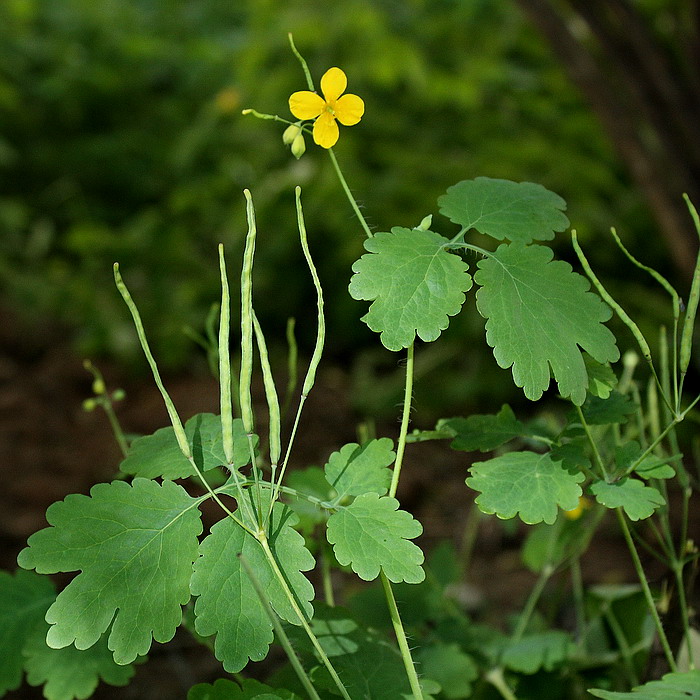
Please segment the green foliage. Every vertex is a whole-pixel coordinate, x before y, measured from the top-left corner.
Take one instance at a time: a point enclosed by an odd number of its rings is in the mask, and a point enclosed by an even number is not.
[[[48,645],[59,649],[74,643],[78,649],[86,649],[95,644],[110,625],[109,646],[117,663],[126,664],[147,653],[153,640],[164,642],[171,640],[182,619],[181,606],[190,599],[189,583],[192,565],[197,555],[197,538],[202,530],[196,499],[191,498],[182,487],[168,481],[161,483],[138,478],[131,485],[121,482],[94,485],[89,497],[75,494],[51,506],[46,513],[51,526],[32,535],[17,560],[21,567],[43,573],[82,571],[61,593],[45,614],[51,626],[47,639]]]
[[[349,443],[331,455],[324,469],[326,479],[336,491],[339,499],[349,496],[358,496],[368,492],[375,493],[381,496],[387,493],[391,480],[391,471],[388,467],[394,462],[396,456],[393,450],[393,442],[388,438],[382,438],[378,440],[373,440],[361,446],[355,443]]]
[[[18,688],[21,682],[24,663],[23,648],[42,627],[45,612],[55,599],[55,592],[51,583],[47,578],[23,571],[18,571],[14,576],[4,571],[0,573],[0,656],[3,660],[0,670],[0,694]]]
[[[471,475],[466,481],[467,485],[480,493],[475,502],[483,512],[497,515],[501,518],[508,519],[518,514],[524,523],[533,524],[543,521],[550,524],[555,521],[559,507],[566,511],[575,508],[582,493],[580,484],[584,479],[583,473],[567,471],[561,463],[553,460],[549,454],[538,454],[531,452],[513,452],[487,461],[474,463],[470,469]]]
[[[211,684],[199,684],[191,688],[188,694],[187,700],[300,700],[299,696],[290,691],[275,689],[253,679],[243,679],[241,685],[225,679],[220,679]]]
[[[564,231],[570,223],[563,213],[567,205],[562,198],[540,185],[527,182],[520,183],[483,177],[479,177],[474,180],[461,182],[448,188],[447,193],[438,199],[441,213],[466,230],[473,228],[498,240],[506,239],[527,244],[535,240],[552,240],[556,232]]]
[[[683,700],[687,698],[700,698],[700,671],[694,670],[683,673],[668,673],[660,680],[653,680],[635,688],[630,692],[613,692],[604,690],[592,689],[588,691],[592,696],[608,700]]]
[[[49,627],[43,617],[57,596],[49,579],[34,573],[20,570],[13,576],[5,572],[0,573],[0,652],[3,662],[0,672],[0,695],[19,687],[24,670],[27,674],[27,682],[32,685],[44,685],[43,694],[49,700],[68,700],[91,697],[100,680],[119,686],[127,684],[134,673],[133,665],[116,665],[104,636],[87,650],[79,650],[74,647],[55,649],[48,646],[46,640]]]
[[[516,641],[509,643],[503,653],[502,662],[507,668],[527,674],[533,674],[541,669],[550,671],[557,667],[562,666],[575,651],[575,645],[570,636],[565,632],[557,630],[552,630],[544,633],[527,635]]]
[[[624,478],[610,484],[604,481],[597,481],[591,484],[590,488],[591,492],[601,504],[609,508],[615,508],[622,507],[630,519],[634,521],[647,518],[658,508],[665,505],[666,501],[657,489],[644,485],[640,480],[632,478]]]
[[[43,695],[49,700],[67,700],[87,698],[93,694],[100,680],[114,686],[123,686],[128,684],[135,672],[134,666],[116,664],[107,643],[107,639],[104,635],[97,643],[85,650],[80,650],[73,646],[56,649],[47,646],[46,637],[48,627],[45,623],[40,633],[33,636],[24,648],[26,659],[27,682],[33,686],[43,685]]]
[[[254,587],[236,555],[244,557],[254,571],[276,613],[283,619],[294,624],[300,624],[299,616],[293,608],[259,543],[241,527],[229,518],[224,518],[213,527],[200,546],[200,557],[196,561],[190,585],[193,595],[198,596],[195,606],[195,628],[204,638],[216,634],[215,651],[227,671],[236,672],[245,667],[249,660],[261,660],[267,656],[269,646],[273,640],[273,627]],[[313,588],[302,572],[311,569],[315,562],[305,546],[302,536],[292,528],[297,519],[287,507],[277,504],[272,509],[269,545],[287,582],[301,606],[305,616],[312,617]],[[256,522],[248,520],[247,524],[254,527]]]
[[[433,341],[447,328],[450,317],[459,312],[465,300],[465,293],[472,287],[472,278],[467,272],[468,266],[461,259],[445,250],[448,240],[433,231],[395,227],[389,233],[379,232],[363,244],[370,253],[362,256],[353,266],[354,275],[349,286],[350,295],[355,299],[373,301],[368,313],[362,318],[372,330],[381,333],[381,341],[389,350],[400,350],[412,344],[417,335],[423,341]]]
[[[470,451],[479,450],[483,452],[491,451],[507,443],[516,438],[529,435],[529,431],[515,416],[512,410],[508,405],[504,405],[497,415],[473,415],[466,418],[455,418],[439,421],[435,430],[447,432],[453,436],[451,448],[457,450]]]
[[[329,519],[327,533],[328,541],[333,545],[336,558],[342,565],[349,565],[363,580],[374,580],[382,569],[390,581],[398,582],[419,583],[425,576],[422,568],[423,554],[417,546],[409,541],[422,533],[422,526],[408,513],[398,509],[399,503],[395,498],[381,497],[374,493],[365,493],[354,500],[352,504],[335,512]]]
[[[543,246],[524,246],[520,244],[500,245],[493,255],[479,262],[475,280],[481,287],[477,295],[477,308],[486,319],[487,343],[492,347],[498,364],[503,368],[513,367],[513,377],[516,385],[523,388],[526,396],[533,400],[539,399],[550,383],[550,369],[557,382],[560,394],[579,406],[584,402],[589,381],[580,348],[584,349],[598,362],[605,363],[619,358],[614,336],[602,323],[610,318],[611,312],[589,289],[587,280],[573,271],[568,263],[552,260],[552,250]]]
[[[159,477],[172,480],[194,476],[196,472],[190,461],[183,454],[179,447],[172,426],[157,430],[154,434],[138,438],[132,443],[128,454],[119,467],[124,473],[151,479]],[[219,416],[208,413],[192,417],[185,425],[185,431],[192,449],[193,458],[197,467],[204,472],[226,463],[221,432],[221,422]],[[241,468],[250,462],[250,451],[242,421],[237,418],[233,424],[235,449],[234,454],[234,468]]]
[[[323,649],[341,676],[351,698],[371,697],[380,700],[411,699],[410,690],[399,654],[383,637],[355,620],[347,611],[339,607],[331,608],[320,605],[312,622],[312,629]],[[311,670],[312,679],[322,688],[332,691],[334,687],[325,669],[316,663]],[[296,645],[305,657],[313,659],[313,650],[307,638],[300,636],[297,631],[294,637]],[[421,684],[426,692],[437,693],[439,685],[424,677]],[[426,700],[431,696],[424,694]]]
[[[442,695],[447,699],[471,697],[473,682],[479,677],[479,670],[474,658],[463,652],[457,644],[443,644],[437,643],[419,652],[417,660],[423,673],[440,684]]]

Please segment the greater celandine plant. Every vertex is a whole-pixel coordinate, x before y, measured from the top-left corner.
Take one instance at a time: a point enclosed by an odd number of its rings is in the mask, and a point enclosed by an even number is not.
[[[352,298],[371,303],[363,319],[389,351],[406,352],[404,397],[398,441],[381,437],[339,447],[321,468],[288,469],[304,403],[312,390],[325,339],[324,293],[309,248],[300,187],[295,192],[299,238],[317,296],[317,335],[290,434],[283,449],[282,414],[263,331],[254,312],[252,275],[258,234],[252,196],[246,191],[248,229],[240,281],[240,369],[234,381],[229,351],[231,327],[228,273],[222,245],[218,251],[222,290],[218,336],[219,414],[198,414],[183,423],[163,384],[136,306],[115,263],[114,273],[172,424],[127,444],[111,409],[111,397],[94,367],[96,403],[105,407],[126,454],[117,479],[51,505],[47,512],[48,527],[32,535],[18,559],[20,571],[0,574],[0,694],[19,686],[24,674],[52,700],[89,697],[100,679],[115,685],[126,684],[155,641],[169,642],[181,624],[211,648],[231,677],[191,688],[189,700],[220,699],[500,698],[668,698],[698,696],[697,632],[692,628],[685,573],[699,556],[688,530],[688,515],[697,480],[683,461],[676,427],[692,413],[699,397],[686,401],[682,390],[690,362],[700,285],[700,264],[685,303],[666,280],[627,251],[613,230],[613,237],[630,263],[648,272],[669,294],[673,315],[670,333],[661,329],[657,359],[644,335],[594,275],[573,231],[571,240],[588,280],[542,244],[569,227],[563,199],[539,185],[479,177],[452,185],[438,201],[439,211],[457,226],[451,239],[432,231],[430,215],[415,227],[372,232],[351,193],[333,151],[342,126],[358,124],[365,110],[362,99],[346,91],[346,74],[334,66],[321,79],[321,97],[291,39],[309,88],[293,94],[288,104],[295,121],[246,109],[246,113],[285,124],[283,140],[301,158],[307,134],[327,152],[365,234],[365,254],[354,264],[349,289]],[[415,540],[423,527],[396,499],[405,449],[412,441],[450,440],[452,449],[496,453],[470,466],[466,484],[477,493],[478,512],[531,525],[522,560],[538,577],[522,611],[506,633],[474,622],[449,593],[465,574],[476,520],[467,525],[462,553],[441,546],[427,563]],[[476,284],[477,311],[486,319],[486,340],[501,368],[511,369],[514,383],[536,402],[554,379],[560,396],[572,405],[566,418],[521,422],[506,404],[497,414],[443,419],[433,429],[409,431],[416,340],[435,342]],[[579,560],[606,513],[616,517],[639,578],[637,586],[582,586]],[[387,607],[386,622],[365,615],[374,589],[352,602],[352,612],[336,605],[330,571],[339,567],[377,585]],[[575,623],[558,630],[540,609],[546,585],[566,571],[571,575]],[[251,661],[264,660],[274,640],[284,648],[290,663],[263,683],[241,675]],[[641,545],[667,565],[674,588],[661,597],[647,580],[638,551]],[[605,324],[614,312],[632,330],[640,352],[626,352],[619,377],[610,365],[621,358],[614,336]],[[264,441],[258,436],[250,386],[257,357],[265,391],[269,429]],[[219,506],[222,518],[204,534],[199,507],[210,499]],[[645,672],[658,644],[666,676],[648,679]],[[671,528],[669,490],[678,486],[680,531]],[[80,572],[58,595],[46,574]],[[663,616],[671,608],[677,609],[681,632],[672,640]],[[319,600],[305,573],[319,564],[324,589]],[[641,357],[650,375],[647,381],[634,379]],[[296,347],[290,331],[291,376],[295,377]],[[479,256],[473,276],[464,254]],[[697,211],[687,202],[700,236]]]

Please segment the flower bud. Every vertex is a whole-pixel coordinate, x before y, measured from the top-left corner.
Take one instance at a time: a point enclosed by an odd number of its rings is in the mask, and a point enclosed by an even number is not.
[[[106,388],[104,382],[101,378],[98,378],[93,381],[92,386],[92,390],[95,395],[101,395],[106,392]]]
[[[284,145],[292,145],[294,141],[301,133],[301,129],[300,122],[287,127],[283,133],[282,138]]]
[[[303,155],[306,149],[304,137],[300,131],[293,141],[291,145],[291,151],[295,158],[298,159]]]

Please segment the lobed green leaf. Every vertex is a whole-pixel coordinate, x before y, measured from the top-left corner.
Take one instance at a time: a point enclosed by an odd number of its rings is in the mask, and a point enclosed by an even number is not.
[[[575,644],[568,633],[558,630],[551,630],[543,633],[527,635],[514,642],[509,642],[503,653],[502,662],[506,668],[526,674],[533,674],[542,669],[550,671],[564,663],[576,650]]]
[[[645,485],[638,479],[626,477],[612,483],[608,483],[602,480],[593,482],[589,488],[600,504],[612,509],[622,507],[629,518],[634,521],[650,517],[656,509],[664,505],[666,501],[660,492],[656,489]]]
[[[436,427],[437,431],[446,431],[454,436],[451,448],[457,450],[470,451],[479,450],[483,452],[491,451],[518,437],[523,437],[530,434],[526,427],[515,416],[510,406],[504,404],[497,415],[472,415],[467,418],[452,418],[439,421]]]
[[[396,455],[393,449],[393,441],[388,438],[381,438],[367,442],[361,446],[356,443],[349,443],[331,455],[324,468],[326,478],[341,498],[348,495],[356,496],[369,492],[385,495],[390,485],[391,479],[391,470],[387,468],[394,462]]]
[[[353,299],[372,301],[369,311],[362,319],[373,331],[381,333],[381,341],[386,348],[396,351],[409,347],[417,337],[427,342],[434,341],[449,324],[449,317],[459,312],[465,300],[465,293],[472,287],[472,278],[467,272],[468,266],[461,258],[445,249],[449,241],[438,234],[428,230],[394,227],[390,233],[380,232],[365,241],[364,246],[368,252],[354,263],[349,289]]]
[[[611,317],[611,311],[597,296],[589,291],[589,282],[582,276],[574,272],[567,262],[553,260],[553,251],[545,246],[525,246],[521,242],[509,245],[503,244],[492,254],[479,262],[475,280],[481,287],[477,294],[477,309],[486,320],[486,341],[493,348],[497,364],[504,369],[511,367],[515,384],[522,388],[529,399],[537,400],[548,387],[552,372],[562,396],[579,405],[584,403],[589,380],[581,350],[585,350],[599,363],[613,362],[619,358],[614,336],[602,323]]]
[[[73,700],[73,698],[86,698],[91,697],[101,680],[113,686],[126,686],[136,672],[133,664],[121,665],[116,663],[108,646],[106,636],[101,637],[97,643],[85,650],[79,650],[72,646],[56,649],[49,647],[46,642],[48,626],[45,622],[39,633],[33,636],[25,646],[24,651],[26,657],[27,682],[34,686],[44,684],[43,695],[48,700]]]
[[[381,568],[391,582],[419,583],[425,575],[421,565],[424,558],[420,549],[409,540],[422,534],[422,526],[408,513],[398,509],[399,501],[390,497],[380,497],[372,492],[357,497],[353,503],[335,512],[328,520],[327,539],[333,545],[335,556],[341,565],[349,565],[363,580],[372,580],[378,577]]]
[[[55,599],[56,594],[50,579],[32,572],[18,570],[14,575],[0,570],[0,660],[0,697],[7,691],[17,689],[21,684],[25,659],[23,653],[24,645],[39,631],[45,639],[45,626],[44,617],[46,612]]]
[[[255,573],[275,612],[283,619],[293,624],[300,622],[259,542],[230,518],[225,518],[212,527],[210,533],[200,545],[200,556],[195,563],[191,583],[192,594],[198,597],[195,606],[195,628],[198,634],[206,637],[216,634],[215,653],[228,672],[238,672],[251,660],[258,661],[265,657],[273,640],[273,626],[256,592],[237,555],[242,555]],[[292,527],[297,521],[297,517],[287,506],[277,503],[273,509],[270,523],[268,541],[276,561],[304,614],[310,618],[313,614],[312,600],[314,596],[313,587],[302,573],[314,567],[314,559],[304,545],[304,538]],[[263,500],[263,506],[269,504],[269,497]]]
[[[482,462],[474,463],[470,469],[471,475],[465,482],[469,487],[480,492],[475,501],[481,511],[488,514],[496,514],[499,518],[507,519],[519,514],[524,523],[531,524],[543,522],[551,524],[555,521],[559,507],[564,510],[571,510],[575,508],[582,493],[579,483],[585,479],[580,472],[570,472],[548,454],[538,454],[531,452],[513,452]]]
[[[498,240],[505,239],[527,243],[537,240],[552,240],[555,233],[565,230],[570,224],[564,212],[567,204],[562,198],[538,184],[526,182],[518,183],[506,180],[479,177],[473,180],[466,180],[448,188],[447,193],[438,198],[441,213],[467,230],[473,228]]]
[[[133,442],[127,455],[119,467],[125,473],[151,479],[162,478],[173,480],[195,476],[196,472],[189,460],[183,455],[179,447],[172,427],[167,427],[158,430],[151,435],[140,437]],[[224,452],[220,417],[210,413],[202,413],[190,418],[185,425],[185,431],[195,463],[202,472],[224,465],[227,461]],[[246,433],[240,419],[234,419],[233,424],[234,452],[234,468],[241,468],[250,462],[250,454]]]
[[[193,686],[188,693],[187,700],[301,700],[298,695],[285,689],[273,688],[254,679],[241,679],[240,685],[228,679],[218,679],[213,684],[203,683]]]
[[[126,664],[147,653],[153,640],[166,643],[173,637],[182,617],[182,607],[190,598],[189,581],[202,527],[197,506],[199,501],[190,497],[183,488],[169,481],[159,483],[137,477],[131,485],[120,481],[93,486],[89,496],[74,494],[48,508],[46,516],[51,526],[33,534],[18,559],[19,566],[42,573],[82,571],[59,595],[46,614],[46,620],[52,625],[46,641],[52,648],[62,648],[74,643],[77,649],[86,649],[95,644],[111,624],[108,643],[117,664]]]
[[[700,670],[693,670],[685,672],[675,672],[664,675],[661,680],[653,680],[635,688],[630,692],[614,692],[605,690],[593,689],[587,690],[592,696],[606,700],[684,700],[700,698]]]

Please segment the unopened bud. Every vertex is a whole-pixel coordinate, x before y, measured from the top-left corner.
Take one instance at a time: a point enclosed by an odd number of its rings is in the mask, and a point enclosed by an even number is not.
[[[301,133],[301,128],[300,123],[296,123],[291,125],[287,127],[283,133],[282,138],[284,145],[292,145],[295,140]]]
[[[432,223],[432,214],[428,214],[430,215],[425,216],[420,223],[417,228],[418,230],[422,230],[424,231],[429,230]]]
[[[298,159],[303,155],[306,149],[304,137],[300,131],[293,141],[291,145],[291,151],[295,158]]]
[[[85,399],[82,403],[83,410],[87,412],[91,412],[95,410],[97,403],[95,399],[89,398],[90,399]]]
[[[98,378],[93,381],[92,386],[92,390],[95,395],[101,395],[105,393],[106,389],[104,382],[101,378]]]

